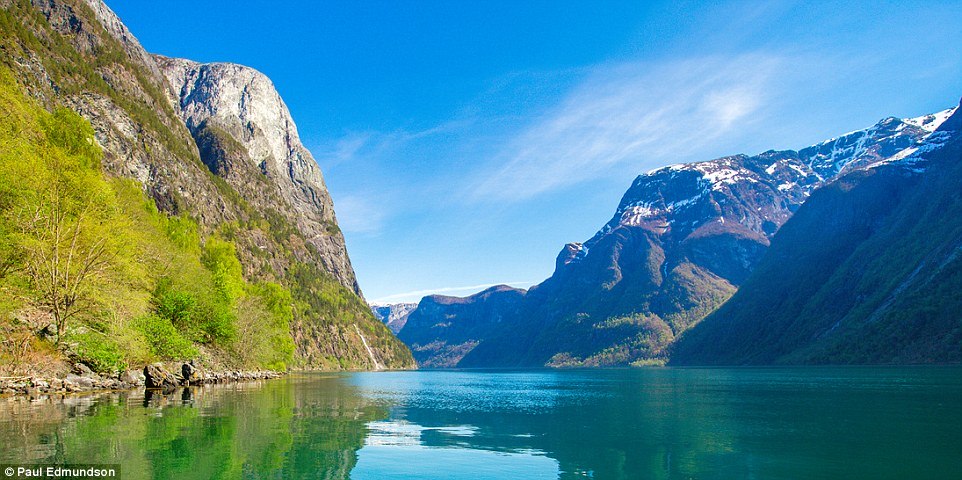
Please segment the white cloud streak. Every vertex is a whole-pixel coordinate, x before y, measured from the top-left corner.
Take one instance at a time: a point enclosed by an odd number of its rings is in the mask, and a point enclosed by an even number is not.
[[[338,224],[341,229],[348,233],[365,234],[370,235],[378,233],[384,224],[386,213],[385,208],[370,198],[362,196],[346,196],[337,199],[335,206]]]
[[[654,64],[646,63],[599,67],[555,106],[506,143],[495,156],[487,174],[470,191],[475,200],[515,201],[520,200],[609,174],[617,165],[652,166],[686,160],[758,114],[770,96],[776,72],[783,62],[775,57],[763,55],[745,55],[733,58],[705,58]]]

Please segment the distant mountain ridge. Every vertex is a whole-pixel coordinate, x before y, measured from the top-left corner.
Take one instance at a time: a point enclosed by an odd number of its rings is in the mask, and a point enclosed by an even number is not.
[[[426,367],[454,367],[459,365],[465,355],[469,353],[479,344],[479,340],[495,334],[518,318],[526,291],[500,284],[465,298],[439,295],[424,297],[413,312],[409,314],[404,328],[398,333],[398,337],[407,344],[412,346],[412,353],[420,365]]]
[[[764,255],[774,235],[816,189],[849,172],[869,167],[905,152],[922,147],[929,136],[956,111],[952,109],[910,119],[886,118],[874,125],[797,151],[769,151],[755,156],[737,155],[704,162],[662,167],[637,177],[622,199],[611,220],[586,242],[567,244],[558,256],[554,275],[523,294],[520,306],[490,314],[499,317],[498,325],[470,338],[449,339],[433,325],[492,324],[476,307],[420,307],[410,316],[421,320],[402,329],[399,335],[412,349],[423,366],[435,362],[422,354],[427,345],[473,345],[456,364],[462,367],[515,366],[592,366],[661,363],[667,359],[667,348],[682,333],[726,301],[749,276]]]
[[[371,303],[371,308],[374,316],[388,327],[392,332],[396,334],[403,328],[407,321],[409,315],[417,308],[418,303],[375,304]]]

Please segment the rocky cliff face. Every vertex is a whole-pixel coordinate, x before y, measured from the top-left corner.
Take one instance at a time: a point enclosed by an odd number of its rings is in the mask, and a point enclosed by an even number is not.
[[[962,201],[957,191],[962,179],[962,113],[957,113],[922,143],[911,145],[868,168],[856,169],[816,192],[775,236],[769,253],[734,297],[679,340],[673,348],[672,362],[678,364],[869,363],[941,363],[962,361],[962,327],[958,314],[962,301],[957,293],[962,277]]]
[[[372,311],[377,319],[383,322],[392,332],[396,334],[403,328],[407,321],[408,317],[417,307],[418,303],[397,303],[399,304],[379,305],[371,305]]]
[[[891,157],[918,147],[954,110],[912,119],[887,118],[873,126],[797,151],[769,151],[756,156],[737,155],[704,162],[659,168],[638,177],[625,194],[611,220],[586,242],[567,244],[558,257],[553,276],[529,290],[517,314],[503,322],[465,355],[458,365],[465,367],[530,365],[575,366],[617,365],[665,361],[668,346],[682,333],[724,302],[749,277],[768,248],[771,238],[816,189],[843,174],[882,162]],[[449,313],[440,310],[433,315],[441,319]],[[411,317],[423,315],[420,307]]]
[[[249,185],[239,172],[256,169],[269,180],[266,185],[281,202],[273,206],[293,220],[298,230],[317,251],[316,258],[342,285],[361,295],[346,249],[343,237],[337,226],[333,203],[324,183],[322,174],[310,152],[301,144],[296,127],[287,108],[273,84],[265,75],[249,67],[227,63],[202,64],[184,59],[174,59],[156,55],[154,59],[167,79],[174,103],[179,107],[180,115],[197,142],[204,161],[214,172],[223,177],[236,189],[245,190]],[[231,164],[228,151],[232,147],[245,151],[244,165]],[[270,196],[255,190],[246,195],[255,204],[260,200],[270,200]],[[255,205],[264,209],[269,205]]]
[[[334,214],[333,206],[317,164],[299,141],[294,123],[271,81],[252,69],[230,64],[205,65],[149,55],[113,12],[101,0],[0,0],[0,62],[11,71],[26,91],[49,108],[63,105],[88,118],[105,153],[103,167],[110,175],[138,180],[163,212],[192,217],[199,225],[202,237],[221,235],[234,243],[248,280],[282,282],[292,291],[296,305],[291,334],[297,344],[297,362],[304,367],[342,368],[407,367],[414,364],[408,351],[371,313],[362,298]]]

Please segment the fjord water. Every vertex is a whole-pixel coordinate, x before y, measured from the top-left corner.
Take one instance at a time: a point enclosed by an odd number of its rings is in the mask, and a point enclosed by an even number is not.
[[[962,478],[962,368],[812,368],[575,370],[561,371],[433,371],[336,374],[294,374],[282,380],[182,389],[162,395],[135,391],[52,399],[0,398],[0,463],[121,463],[123,478],[298,478],[355,479],[406,478],[424,479],[569,478],[850,478]]]

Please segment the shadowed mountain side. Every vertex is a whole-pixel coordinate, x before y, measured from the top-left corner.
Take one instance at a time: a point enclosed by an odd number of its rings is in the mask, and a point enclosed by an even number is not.
[[[438,368],[453,367],[482,340],[487,338],[510,322],[516,322],[525,291],[501,284],[465,298],[436,295],[423,298],[416,309],[408,316],[404,327],[397,336],[410,347],[415,358],[421,366]]]
[[[672,364],[867,363],[954,363],[962,361],[962,239],[962,141],[958,138],[962,115],[957,113],[932,134],[931,143],[900,161],[849,174],[817,192],[776,235],[768,255],[748,281],[731,300],[680,339],[673,349]]]

